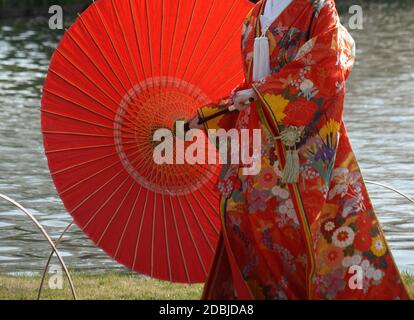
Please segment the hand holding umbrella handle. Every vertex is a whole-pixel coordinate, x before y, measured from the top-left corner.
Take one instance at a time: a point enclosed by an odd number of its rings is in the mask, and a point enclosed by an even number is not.
[[[218,112],[208,116],[204,118],[199,118],[198,122],[196,123],[199,125],[203,124],[219,116],[226,114],[230,112],[239,111],[235,105],[234,104],[228,105],[221,105],[218,107],[224,107],[226,108]],[[188,121],[184,124],[184,128],[185,132],[189,131],[190,129],[190,124]],[[256,100],[253,98],[249,98],[249,100],[245,102],[245,105],[249,105]]]

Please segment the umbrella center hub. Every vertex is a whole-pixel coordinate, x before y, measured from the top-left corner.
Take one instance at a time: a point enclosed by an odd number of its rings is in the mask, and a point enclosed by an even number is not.
[[[161,141],[154,141],[154,134],[160,129],[171,130],[176,120],[190,117],[203,105],[207,104],[210,100],[205,93],[195,86],[177,78],[165,77],[161,78],[150,78],[134,86],[123,98],[116,113],[114,124],[114,134],[117,153],[124,168],[138,183],[155,192],[166,194],[185,194],[193,192],[199,188],[212,177],[212,172],[217,171],[218,167],[206,169],[212,165],[191,164],[159,164],[154,161],[154,150]],[[176,158],[175,151],[172,147],[172,158]]]

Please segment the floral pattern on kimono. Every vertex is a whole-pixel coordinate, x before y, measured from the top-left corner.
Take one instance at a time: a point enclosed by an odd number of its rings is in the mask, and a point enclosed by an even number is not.
[[[241,43],[245,81],[234,90],[253,88],[260,99],[242,112],[227,113],[207,122],[206,129],[229,128],[261,129],[261,168],[258,175],[250,176],[242,175],[242,166],[224,165],[217,188],[222,196],[222,216],[223,226],[215,257],[203,294],[203,299],[410,299],[388,246],[372,205],[342,119],[345,93],[345,84],[354,63],[355,47],[353,39],[341,24],[333,0],[294,0],[266,31],[270,46],[271,74],[261,81],[252,82],[253,39],[260,34],[258,19],[265,1],[259,1],[248,15],[243,27]],[[302,134],[296,146],[300,163],[299,182],[283,184],[281,178],[286,162],[286,148],[277,137],[285,128],[298,127]],[[217,112],[217,108],[210,106],[199,110],[201,117]]]

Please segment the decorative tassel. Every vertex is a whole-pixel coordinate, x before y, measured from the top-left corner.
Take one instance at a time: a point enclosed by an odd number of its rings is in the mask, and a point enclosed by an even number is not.
[[[282,183],[297,183],[299,179],[300,165],[299,154],[296,148],[296,144],[301,141],[300,140],[302,133],[302,129],[295,126],[289,126],[282,131],[279,136],[275,137],[276,140],[280,139],[286,148],[286,163],[283,170],[281,179]]]
[[[287,150],[286,153],[286,162],[282,175],[282,183],[297,183],[299,179],[300,164],[299,159],[299,155],[297,150]]]
[[[270,74],[270,60],[269,39],[265,36],[260,37],[256,37],[254,42],[253,67],[253,74],[252,76],[254,81],[260,81],[265,77]]]

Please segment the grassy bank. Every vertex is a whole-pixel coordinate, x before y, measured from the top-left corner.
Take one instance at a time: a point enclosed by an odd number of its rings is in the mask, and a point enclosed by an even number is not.
[[[121,273],[108,273],[97,275],[74,273],[73,278],[77,293],[79,299],[163,299],[171,300],[178,299],[199,299],[202,291],[202,285],[192,285],[174,284],[150,279],[136,275]],[[38,287],[40,282],[40,277],[36,276],[14,276],[0,275],[0,300],[11,299],[36,299]],[[49,289],[46,281],[46,285],[42,295],[42,299],[72,299],[71,293],[66,281],[62,290],[53,290]],[[405,275],[404,278],[411,295],[414,299],[414,276]]]
[[[158,281],[137,275],[116,272],[95,275],[78,273],[72,274],[73,280],[75,286],[78,299],[139,299],[149,300],[150,299],[199,299],[201,295],[202,285],[195,285],[173,284],[169,282]],[[41,280],[39,276],[17,276],[0,275],[0,300],[11,299],[15,300],[28,299],[36,299],[39,286]],[[42,295],[42,299],[72,299],[71,291],[66,280],[62,290],[53,290],[48,288],[48,282],[46,281]]]

